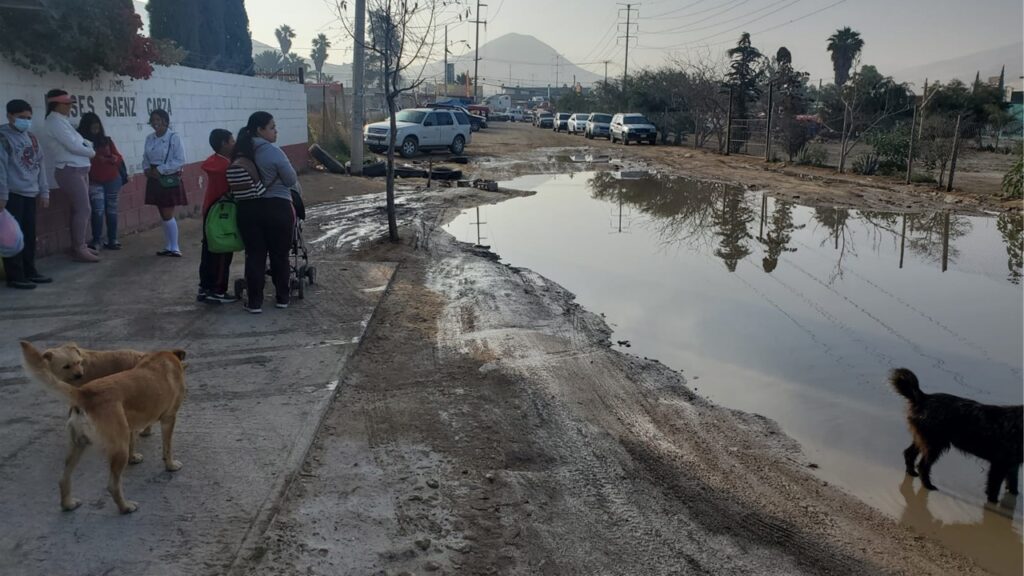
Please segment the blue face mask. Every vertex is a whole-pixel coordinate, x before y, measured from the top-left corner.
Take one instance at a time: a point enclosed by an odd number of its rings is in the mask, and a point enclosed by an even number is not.
[[[31,119],[21,118],[20,117],[14,119],[13,125],[16,130],[23,133],[29,130],[31,126]]]

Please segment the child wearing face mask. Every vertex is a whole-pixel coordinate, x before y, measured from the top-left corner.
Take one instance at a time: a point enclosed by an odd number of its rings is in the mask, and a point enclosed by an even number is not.
[[[37,285],[51,282],[50,278],[39,273],[35,265],[36,231],[36,220],[37,204],[44,208],[49,207],[49,192],[48,181],[43,168],[43,152],[36,137],[30,130],[32,122],[32,108],[28,102],[16,99],[9,101],[6,105],[8,123],[0,126],[0,210],[6,209],[18,222],[24,236],[24,249],[14,257],[3,259],[7,287],[19,289],[34,289]]]

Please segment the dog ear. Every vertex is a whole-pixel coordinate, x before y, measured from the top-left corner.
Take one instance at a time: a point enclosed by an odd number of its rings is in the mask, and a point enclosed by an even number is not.
[[[183,350],[179,349],[175,349],[175,350],[170,351],[179,358],[179,360],[183,361],[186,357],[186,352]]]
[[[52,359],[53,358],[53,354],[51,351],[47,351],[42,354],[43,358],[48,361]]]

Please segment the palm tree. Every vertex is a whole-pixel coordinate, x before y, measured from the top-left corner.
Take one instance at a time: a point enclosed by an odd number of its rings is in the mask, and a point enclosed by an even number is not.
[[[332,46],[325,34],[320,33],[313,39],[313,49],[310,55],[311,60],[313,61],[314,67],[317,73],[318,82],[323,82],[323,76],[322,72],[323,66],[328,57],[328,49]]]
[[[292,41],[296,36],[295,32],[288,24],[284,24],[275,30],[275,35],[278,41],[282,55],[288,55],[292,45]]]
[[[851,67],[864,46],[864,42],[859,32],[853,30],[849,27],[844,27],[828,38],[827,51],[831,52],[831,57],[833,64],[835,76],[835,85],[841,87],[846,83],[850,76]]]

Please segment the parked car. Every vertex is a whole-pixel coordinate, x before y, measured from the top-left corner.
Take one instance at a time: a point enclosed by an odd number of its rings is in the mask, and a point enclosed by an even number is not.
[[[584,137],[588,139],[593,139],[596,137],[602,137],[609,138],[609,131],[610,123],[612,119],[612,115],[605,113],[590,113],[584,129]]]
[[[540,113],[536,116],[535,125],[540,128],[552,128],[554,125],[554,114],[545,111]]]
[[[560,133],[563,129],[567,131],[568,129],[568,120],[571,115],[568,113],[558,113],[554,115],[553,124],[553,130]]]
[[[567,131],[571,134],[579,134],[584,132],[585,126],[589,116],[589,114],[577,113],[573,113],[569,118],[567,125]]]
[[[428,108],[439,109],[447,109],[460,111],[465,114],[470,118],[472,131],[478,131],[487,128],[487,118],[481,115],[472,113],[465,107],[449,104],[440,104],[434,103],[427,106]]]
[[[657,127],[642,114],[634,113],[618,113],[613,116],[609,128],[609,138],[612,143],[620,141],[626,146],[631,140],[637,142],[646,141],[652,145],[656,145]]]
[[[509,111],[509,115],[512,122],[525,122],[529,113],[521,109],[514,109]]]
[[[454,154],[462,154],[466,145],[471,141],[471,121],[468,115],[458,110],[422,108],[400,110],[396,115],[396,149],[404,158],[411,158],[421,150],[448,149]],[[390,129],[390,120],[367,124],[363,130],[364,142],[373,153],[384,153],[388,148]]]

